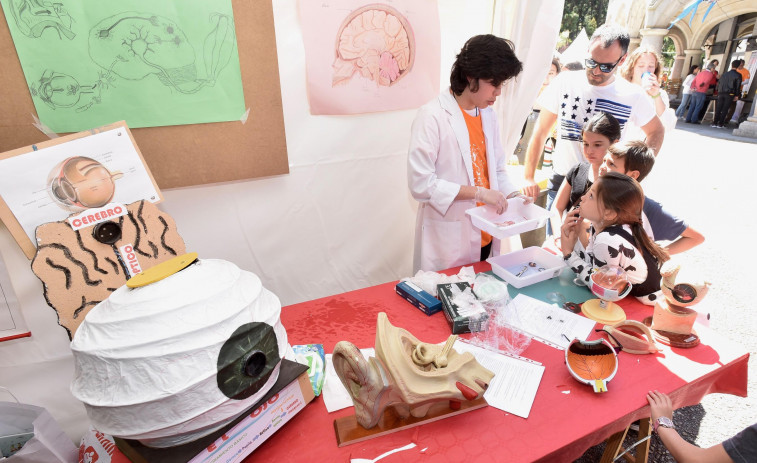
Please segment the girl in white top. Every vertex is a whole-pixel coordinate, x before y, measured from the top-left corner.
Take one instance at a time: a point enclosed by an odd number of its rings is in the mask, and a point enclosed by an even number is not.
[[[645,91],[654,104],[656,114],[660,119],[666,131],[675,127],[676,119],[675,113],[670,107],[668,94],[661,87],[659,82],[662,67],[658,54],[648,47],[639,47],[633,51],[620,70],[621,76],[631,83],[641,86]],[[628,129],[628,135],[624,139],[632,140],[636,139],[645,140],[645,133],[639,128],[631,125]]]
[[[700,69],[698,65],[692,65],[688,74],[682,84],[682,90],[683,94],[681,102],[675,113],[678,118],[682,118],[685,116],[688,105],[693,91],[691,87],[693,81],[695,77],[698,73]]]

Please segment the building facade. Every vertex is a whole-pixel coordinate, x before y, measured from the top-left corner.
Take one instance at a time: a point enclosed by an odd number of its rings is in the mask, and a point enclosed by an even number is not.
[[[736,59],[745,59],[745,66],[751,74],[743,110],[749,116],[733,134],[757,137],[757,119],[754,101],[757,88],[755,76],[757,68],[757,0],[701,0],[694,11],[690,11],[670,28],[670,24],[685,13],[692,0],[610,0],[606,21],[619,24],[628,29],[632,38],[629,52],[643,44],[661,53],[664,37],[670,37],[675,47],[675,58],[669,75],[672,81],[683,79],[691,65],[705,65],[715,59],[719,62],[717,70],[720,75],[729,69],[732,61]]]

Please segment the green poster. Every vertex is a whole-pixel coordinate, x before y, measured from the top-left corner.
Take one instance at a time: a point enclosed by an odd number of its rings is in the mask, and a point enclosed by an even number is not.
[[[76,132],[125,119],[130,128],[240,120],[245,109],[231,0],[0,0],[39,119],[55,132]]]

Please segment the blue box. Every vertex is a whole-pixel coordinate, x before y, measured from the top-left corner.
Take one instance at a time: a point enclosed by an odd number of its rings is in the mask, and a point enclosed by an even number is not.
[[[429,316],[442,310],[442,303],[430,294],[411,282],[404,281],[397,284],[395,288],[396,292],[406,300]]]

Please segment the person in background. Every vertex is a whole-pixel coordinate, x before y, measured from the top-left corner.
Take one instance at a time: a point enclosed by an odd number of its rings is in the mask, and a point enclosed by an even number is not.
[[[561,67],[559,59],[553,58],[550,65],[550,68],[540,89],[539,96],[541,93],[561,71]]]
[[[713,73],[717,62],[713,60],[709,64],[706,69],[698,73],[692,83],[693,92],[691,98],[690,108],[687,114],[685,122],[696,124],[700,124],[699,119],[699,115],[703,108],[707,99],[707,91],[714,76]]]
[[[716,105],[716,111],[712,127],[721,128],[725,127],[727,116],[731,103],[737,101],[741,95],[742,76],[737,70],[741,60],[734,60],[731,65],[731,69],[722,76],[718,83],[717,89],[718,93]]]
[[[620,70],[620,75],[628,81],[643,88],[653,103],[656,112],[666,131],[675,128],[676,118],[674,113],[670,108],[669,97],[667,93],[662,87],[660,79],[662,69],[661,60],[655,51],[648,47],[642,46],[633,51]],[[644,135],[643,131],[631,122],[625,139],[643,139]]]
[[[744,67],[745,63],[745,59],[739,59],[739,66],[736,70],[741,74],[742,78],[742,87],[741,92],[745,94],[748,90],[751,76],[749,71]]]
[[[585,159],[582,153],[581,128],[595,112],[607,112],[616,117],[623,125],[629,120],[642,129],[650,146],[658,153],[664,138],[664,129],[649,98],[641,88],[615,76],[616,68],[622,65],[631,39],[627,31],[614,24],[604,24],[595,30],[589,42],[589,57],[585,61],[587,68],[585,72],[563,72],[557,76],[539,98],[537,102],[541,112],[526,152],[524,174],[526,185],[523,192],[533,198],[537,197],[540,189],[534,178],[536,167],[545,142],[553,125],[557,122],[557,141],[552,158],[552,170],[547,195],[547,209],[551,205],[562,182],[569,169]]]
[[[708,448],[701,448],[688,442],[681,437],[675,429],[673,421],[673,409],[672,402],[669,396],[657,391],[650,391],[646,397],[651,409],[651,418],[654,431],[677,462],[682,463],[696,462],[707,463],[753,463],[757,461],[757,424],[753,424],[727,440]]]
[[[508,40],[489,34],[472,37],[466,42],[453,64],[450,77],[450,88],[420,108],[412,125],[407,165],[408,185],[412,196],[419,202],[415,238],[414,270],[435,271],[485,260],[494,247],[491,236],[474,229],[470,217],[464,212],[480,204],[490,205],[500,214],[508,208],[508,199],[522,195],[506,173],[506,157],[500,139],[496,115],[491,107],[501,93],[502,84],[522,72],[522,64],[515,55],[513,44]]]
[[[570,71],[583,70],[584,68],[583,64],[579,61],[574,61],[572,62],[566,63],[562,68],[563,71]]]
[[[690,102],[693,91],[691,86],[695,77],[699,72],[700,69],[698,65],[691,65],[689,72],[682,84],[682,100],[680,104],[675,113],[678,119],[683,119]]]

